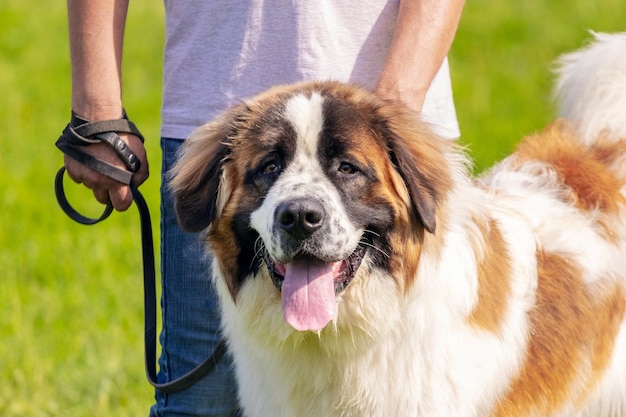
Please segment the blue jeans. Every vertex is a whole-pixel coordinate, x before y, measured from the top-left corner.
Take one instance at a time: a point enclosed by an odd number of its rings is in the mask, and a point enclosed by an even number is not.
[[[167,187],[165,175],[176,160],[178,148],[184,141],[176,139],[161,139],[163,155],[161,197],[161,247],[162,293],[161,301],[163,324],[160,338],[162,353],[159,362],[159,382],[167,382],[191,370],[211,355],[221,336],[219,310],[216,294],[211,282],[209,258],[201,242],[201,234],[191,234],[183,232],[177,223],[172,196]],[[200,417],[229,417],[237,407],[236,384],[230,356],[225,354],[212,372],[190,388],[177,393],[166,394],[157,390],[155,395],[156,401],[150,412],[151,417],[195,416]]]

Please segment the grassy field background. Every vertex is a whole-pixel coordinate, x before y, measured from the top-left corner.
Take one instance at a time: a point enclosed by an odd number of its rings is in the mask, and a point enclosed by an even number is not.
[[[144,376],[142,337],[142,292],[138,218],[134,207],[127,213],[113,215],[106,223],[91,227],[77,226],[57,208],[52,185],[53,177],[63,160],[53,144],[69,117],[70,75],[65,2],[3,0],[0,4],[0,236],[0,416],[145,416],[154,396]],[[542,128],[554,115],[550,99],[552,62],[559,54],[579,47],[589,37],[588,28],[600,31],[625,31],[626,7],[623,0],[561,0],[515,2],[500,0],[468,0],[451,57],[456,103],[463,136],[480,171],[509,152],[520,137]],[[153,176],[142,188],[152,209],[154,228],[158,231],[158,198],[160,154],[158,143],[163,27],[162,2],[135,0],[131,2],[124,61],[125,107],[146,136]],[[71,197],[81,201],[81,207],[96,215],[100,207],[89,203],[89,192],[75,188]]]

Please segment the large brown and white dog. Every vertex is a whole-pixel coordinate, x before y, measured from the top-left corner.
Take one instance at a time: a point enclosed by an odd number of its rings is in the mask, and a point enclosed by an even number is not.
[[[468,177],[467,158],[455,144],[438,138],[410,112],[357,87],[329,81],[277,87],[236,106],[192,135],[172,177],[180,223],[190,231],[207,230],[207,243],[214,254],[213,275],[222,302],[224,331],[234,358],[245,417],[574,416],[626,416],[626,35],[605,36],[586,50],[565,58],[559,84],[564,113],[574,121],[561,120],[522,142],[516,152],[476,180]]]

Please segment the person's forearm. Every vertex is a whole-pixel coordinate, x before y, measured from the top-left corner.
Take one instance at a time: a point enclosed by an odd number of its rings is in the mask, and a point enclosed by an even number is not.
[[[464,4],[464,0],[401,0],[396,29],[390,50],[377,84],[376,89],[382,96],[403,102],[416,111],[421,111],[423,101],[432,81],[448,53],[454,39]]]
[[[91,121],[107,120],[120,118],[123,113],[122,100],[121,65],[124,29],[128,7],[128,0],[67,0],[72,74],[72,109],[80,116]],[[126,210],[133,201],[132,193],[128,186],[93,170],[66,154],[64,160],[68,175],[75,181],[83,184],[92,190],[97,200],[104,204],[110,201],[117,210]],[[138,186],[145,181],[149,173],[145,149],[140,138],[132,134],[120,133],[120,138],[125,141],[141,162],[140,169],[132,175],[133,185]],[[99,160],[124,169],[124,165],[113,149],[101,142],[85,147],[84,151]]]
[[[89,120],[98,120],[120,118],[122,111],[121,64],[124,28],[128,6],[128,0],[67,0],[72,74],[72,109],[81,116]]]

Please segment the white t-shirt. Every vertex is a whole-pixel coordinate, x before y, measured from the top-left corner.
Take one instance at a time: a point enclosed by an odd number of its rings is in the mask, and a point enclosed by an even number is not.
[[[164,92],[162,112],[162,137],[185,138],[196,128],[242,98],[250,97],[274,85],[309,80],[334,80],[352,82],[373,88],[380,72],[394,33],[399,0],[296,0],[292,1],[276,0],[165,0],[166,14],[166,43],[164,63]],[[433,125],[441,135],[452,138],[459,137],[459,132],[453,100],[447,59],[432,84],[422,109],[422,118]]]

